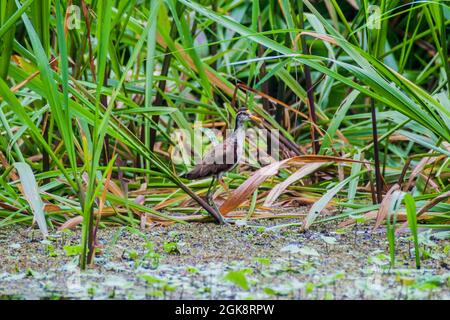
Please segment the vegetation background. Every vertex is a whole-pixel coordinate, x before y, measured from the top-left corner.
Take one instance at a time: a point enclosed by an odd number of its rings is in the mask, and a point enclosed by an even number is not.
[[[262,168],[243,166],[224,178],[233,191],[230,196],[221,188],[216,195],[222,213],[232,219],[255,219],[296,218],[300,230],[335,219],[344,225],[373,219],[375,227],[386,224],[393,262],[396,231],[409,225],[414,238],[417,266],[419,263],[417,228],[448,229],[450,221],[449,186],[450,122],[449,75],[450,71],[448,52],[450,13],[448,1],[352,0],[265,0],[249,1],[135,0],[127,1],[105,0],[2,0],[0,9],[0,227],[18,223],[36,223],[44,235],[58,228],[73,228],[81,224],[83,230],[80,249],[82,268],[93,258],[96,228],[119,224],[145,227],[149,224],[185,223],[208,220],[215,210],[202,200],[210,179],[191,182],[178,177],[189,168],[171,163],[171,152],[177,143],[171,134],[178,129],[192,131],[194,122],[201,121],[206,128],[224,129],[232,124],[237,108],[245,106],[264,120],[264,127],[280,130],[283,160]],[[277,213],[273,207],[311,205],[307,215]]]

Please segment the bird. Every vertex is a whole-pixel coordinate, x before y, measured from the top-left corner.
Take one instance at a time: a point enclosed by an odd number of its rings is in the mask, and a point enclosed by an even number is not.
[[[215,188],[211,189],[216,180],[228,191],[228,189],[222,180],[223,174],[232,170],[236,167],[241,159],[244,152],[245,132],[245,128],[244,123],[250,120],[261,123],[263,121],[258,117],[249,112],[246,108],[242,108],[236,113],[234,131],[225,140],[211,148],[204,156],[198,164],[190,171],[182,176],[189,180],[193,180],[213,176],[206,195],[207,202],[214,207],[219,214],[221,214],[212,197],[215,191]]]

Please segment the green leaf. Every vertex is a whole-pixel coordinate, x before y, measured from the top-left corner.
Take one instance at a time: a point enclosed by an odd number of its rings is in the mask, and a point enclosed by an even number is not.
[[[163,282],[163,280],[154,276],[150,275],[149,275],[144,274],[139,276],[148,283],[150,284],[154,284]]]
[[[81,255],[83,251],[83,249],[81,245],[67,245],[63,247],[63,248],[67,256],[70,256]]]
[[[229,281],[238,286],[244,290],[248,291],[250,289],[248,280],[246,276],[247,271],[245,270],[240,270],[238,271],[229,271],[225,276],[225,280]]]
[[[367,171],[368,170],[362,170],[350,176],[343,180],[338,183],[326,193],[317,201],[313,205],[310,209],[305,220],[305,229],[309,228],[315,220],[320,213],[338,192],[347,184],[351,181]]]
[[[25,197],[31,208],[35,219],[38,225],[40,230],[45,238],[48,234],[48,232],[44,210],[44,204],[41,198],[39,188],[36,181],[35,177],[32,171],[30,166],[26,163],[22,162],[15,162],[14,166],[18,172]]]
[[[163,247],[164,251],[170,254],[176,253],[180,253],[178,247],[177,243],[175,242],[165,242],[163,245]]]
[[[404,201],[406,205],[407,217],[409,227],[413,238],[415,255],[416,267],[420,269],[420,251],[418,237],[417,222],[416,211],[416,207],[414,199],[411,194],[407,193],[404,197]]]

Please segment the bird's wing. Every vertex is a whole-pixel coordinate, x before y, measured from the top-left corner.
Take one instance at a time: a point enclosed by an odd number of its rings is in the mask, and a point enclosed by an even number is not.
[[[214,164],[233,164],[236,160],[235,147],[231,140],[231,136],[221,143],[214,146],[207,152],[205,154],[201,161],[201,164],[207,164],[205,165]]]
[[[214,146],[207,152],[199,163],[189,172],[185,176],[186,178],[191,179],[195,179],[212,175],[217,174],[221,172],[226,171],[233,167],[237,160],[236,155],[236,149],[233,142],[233,139],[228,138],[221,143]]]

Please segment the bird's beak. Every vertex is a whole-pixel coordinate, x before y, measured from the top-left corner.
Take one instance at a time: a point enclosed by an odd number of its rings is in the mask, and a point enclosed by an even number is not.
[[[256,116],[252,115],[250,115],[250,119],[256,122],[261,123],[262,123],[262,119]]]
[[[252,114],[248,111],[247,110],[248,115],[249,115],[251,120],[256,121],[254,122],[262,123],[262,119]]]

